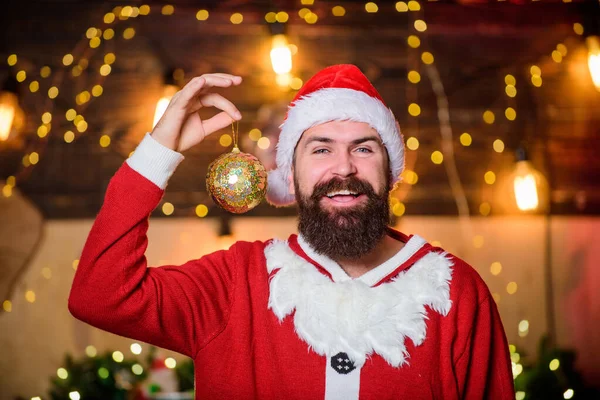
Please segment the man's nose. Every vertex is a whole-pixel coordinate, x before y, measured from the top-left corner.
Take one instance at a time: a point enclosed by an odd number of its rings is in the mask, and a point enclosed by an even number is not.
[[[342,178],[345,178],[353,175],[357,173],[357,170],[351,156],[348,152],[340,152],[335,160],[335,164],[332,169],[333,174]]]

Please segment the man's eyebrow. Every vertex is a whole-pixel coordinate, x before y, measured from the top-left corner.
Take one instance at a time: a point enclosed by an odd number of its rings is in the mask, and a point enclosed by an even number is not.
[[[324,137],[315,136],[310,138],[306,141],[305,146],[306,147],[311,143],[316,141],[326,143],[333,143],[334,141],[333,139],[325,137]]]
[[[382,144],[382,142],[379,137],[375,136],[367,136],[369,137],[365,137],[353,140],[352,143],[352,144],[357,145],[366,142],[370,141],[374,141],[378,143],[378,144]]]
[[[370,141],[374,141],[380,144],[382,144],[382,143],[379,137],[375,136],[368,136],[362,138],[356,139],[351,142],[352,145],[357,145],[366,142]],[[308,139],[305,144],[305,147],[309,145],[311,143],[317,141],[317,142],[328,143],[333,143],[336,141],[331,138],[315,136]]]

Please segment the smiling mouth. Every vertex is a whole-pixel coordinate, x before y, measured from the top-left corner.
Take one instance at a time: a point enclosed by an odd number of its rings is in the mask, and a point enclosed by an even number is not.
[[[365,196],[364,194],[348,190],[340,190],[338,191],[333,191],[328,193],[323,197],[327,203],[332,203],[338,205],[349,205],[354,204],[360,201]]]

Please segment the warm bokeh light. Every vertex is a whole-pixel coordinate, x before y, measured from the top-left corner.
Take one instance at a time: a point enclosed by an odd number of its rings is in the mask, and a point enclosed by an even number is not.
[[[411,116],[419,116],[421,113],[421,109],[419,105],[415,103],[411,103],[408,108],[408,111]]]
[[[441,164],[443,161],[443,154],[439,151],[435,150],[437,151],[432,152],[431,157],[432,162],[435,164]]]
[[[72,64],[74,60],[74,59],[73,55],[69,54],[67,54],[63,57],[62,61],[65,66],[68,66]]]
[[[372,2],[369,2],[365,4],[365,10],[369,13],[375,13],[378,11],[378,7],[376,3]]]
[[[109,65],[114,63],[116,59],[116,57],[114,53],[110,52],[108,53],[106,53],[104,57],[104,63]]]
[[[516,96],[517,92],[516,87],[512,85],[507,85],[505,89],[506,95],[512,98],[513,98]]]
[[[57,371],[57,375],[60,379],[64,379],[63,380],[68,378],[68,373],[66,369],[64,368],[59,368]]]
[[[114,22],[115,18],[115,14],[111,12],[105,14],[103,19],[104,23],[109,24],[113,22]]]
[[[411,11],[420,11],[421,9],[421,7],[418,1],[412,0],[410,0],[408,3],[408,9]]]
[[[167,368],[173,369],[176,367],[176,363],[177,364],[175,359],[171,357],[170,357],[165,360],[165,366],[166,364]]]
[[[132,343],[130,346],[130,350],[133,354],[138,355],[142,353],[142,348],[140,344],[138,343]]]
[[[174,210],[174,206],[173,204],[169,202],[165,202],[162,206],[162,210],[163,214],[168,216],[173,214]]]
[[[529,331],[529,321],[527,320],[521,320],[518,325],[518,328],[519,334],[525,333]]]
[[[560,362],[558,359],[554,359],[550,361],[549,365],[549,369],[552,371],[556,371],[560,366]]]
[[[399,217],[405,214],[406,208],[405,210],[405,206],[402,202],[398,202],[392,206],[392,212],[395,216]]]
[[[434,58],[432,54],[429,52],[423,52],[421,58],[423,63],[428,65],[433,63],[434,62]]]
[[[136,375],[141,375],[143,372],[143,368],[140,364],[136,363],[137,364],[132,365],[131,370],[132,368],[132,372]]]
[[[417,138],[413,137],[409,137],[406,142],[406,146],[411,150],[417,150],[419,147],[419,142]]]
[[[340,6],[334,6],[332,9],[332,14],[337,17],[341,17],[345,15],[346,11],[344,7]]]
[[[306,14],[304,19],[306,23],[311,24],[315,24],[318,20],[318,16],[317,14],[313,12],[310,12]]]
[[[300,78],[296,77],[293,77],[290,82],[290,88],[294,90],[298,90],[302,87],[303,83],[303,82]]]
[[[462,133],[459,138],[461,145],[465,146],[466,147],[470,146],[472,143],[472,138],[470,134],[466,132],[464,133]]]
[[[282,23],[286,23],[289,19],[289,14],[283,11],[281,11],[277,13],[275,18],[277,22]]]
[[[219,139],[219,142],[221,146],[226,147],[230,146],[232,144],[233,140],[230,134],[222,134]]]
[[[416,20],[414,23],[414,28],[419,32],[423,32],[427,30],[427,25],[425,21],[421,20]]]
[[[112,69],[110,65],[106,64],[105,64],[101,66],[99,71],[100,75],[105,76],[109,75],[110,74]]]
[[[556,48],[560,53],[564,58],[567,54],[567,48],[564,44],[560,43],[559,43]]]
[[[90,48],[95,48],[99,47],[101,43],[101,39],[97,37],[93,37],[95,38],[90,39],[89,44]]]
[[[417,48],[420,46],[421,42],[417,35],[410,35],[407,40],[408,45],[412,48]]]
[[[416,84],[416,83],[420,82],[421,78],[420,74],[416,71],[412,70],[408,72],[408,80],[412,83]]]
[[[491,210],[491,205],[487,202],[482,202],[479,207],[479,211],[482,216],[487,216],[490,214]]]
[[[208,213],[208,211],[209,211],[207,206],[203,204],[198,204],[200,205],[196,206],[195,211],[196,215],[201,218],[205,217]]]
[[[110,136],[106,135],[102,135],[99,141],[100,146],[104,148],[110,146],[111,140]]]
[[[112,356],[113,360],[119,363],[123,361],[124,360],[124,356],[122,352],[118,351],[114,351],[112,354]]]
[[[257,145],[260,149],[265,150],[269,148],[270,146],[270,139],[267,137],[262,137],[257,141]]]
[[[230,18],[230,22],[233,24],[241,24],[243,21],[243,15],[240,13],[233,13]]]
[[[498,153],[502,153],[504,151],[505,147],[505,146],[504,142],[500,139],[496,139],[493,143],[493,147],[494,151]]]
[[[74,132],[73,132],[69,130],[68,132],[67,130],[63,136],[63,138],[66,143],[70,143],[74,141],[75,137],[75,136]]]
[[[513,108],[511,107],[507,107],[505,111],[505,116],[508,120],[513,121],[516,119],[516,110]]]
[[[92,345],[88,345],[85,349],[85,352],[87,356],[91,358],[96,357],[97,353],[97,351],[96,347]]]
[[[516,282],[509,282],[506,288],[508,294],[515,294],[517,291],[518,287]]]
[[[407,3],[403,1],[400,1],[395,4],[395,7],[398,12],[406,12],[409,10],[408,7]]]
[[[36,299],[36,297],[35,292],[31,290],[27,290],[25,293],[25,297],[28,302],[30,303],[34,303]]]
[[[563,58],[563,57],[562,53],[557,50],[554,50],[551,54],[552,59],[557,63],[561,63]]]
[[[258,141],[262,135],[262,133],[259,129],[255,128],[254,128],[250,130],[249,135],[250,139],[253,141]]]
[[[102,95],[103,93],[103,87],[100,85],[95,85],[92,89],[92,94],[94,97],[98,97]]]
[[[507,74],[505,77],[505,81],[506,85],[515,86],[516,84],[516,80],[514,76],[510,74]]]
[[[496,276],[500,274],[502,270],[502,266],[500,262],[493,262],[491,265],[490,270],[491,274]]]
[[[484,237],[481,235],[475,235],[473,238],[473,246],[478,249],[483,247],[484,243]]]
[[[123,38],[127,40],[132,39],[135,35],[135,29],[131,27],[127,28],[126,28],[123,33]]]
[[[51,72],[51,68],[47,66],[45,66],[40,69],[40,75],[42,78],[46,78],[50,76]]]
[[[495,116],[493,112],[490,110],[486,110],[483,114],[483,119],[485,123],[489,124],[493,124],[495,120]]]
[[[209,12],[203,8],[196,13],[196,19],[200,21],[204,21],[208,19],[209,16]]]
[[[418,181],[418,174],[415,172],[411,170],[405,169],[407,170],[404,170],[401,176],[402,176],[402,181],[405,183],[412,185],[416,184]]]

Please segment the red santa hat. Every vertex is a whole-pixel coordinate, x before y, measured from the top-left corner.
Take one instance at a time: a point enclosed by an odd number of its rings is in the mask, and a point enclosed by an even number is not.
[[[400,130],[392,111],[386,106],[380,95],[365,75],[354,65],[343,64],[327,67],[316,74],[304,85],[291,102],[285,120],[282,125],[277,147],[276,160],[277,167],[268,173],[267,200],[272,204],[278,206],[292,205],[295,201],[295,196],[289,192],[289,181],[295,148],[304,131],[314,126],[334,120],[346,120],[367,123],[378,132],[388,152],[393,183],[397,182],[404,167],[404,145]]]

